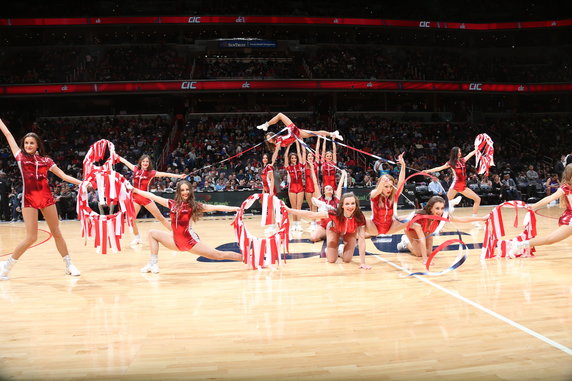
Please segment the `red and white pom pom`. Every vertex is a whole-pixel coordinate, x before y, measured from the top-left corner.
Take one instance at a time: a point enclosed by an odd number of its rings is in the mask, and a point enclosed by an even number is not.
[[[497,206],[491,211],[490,218],[486,221],[485,232],[481,256],[481,259],[487,259],[497,257],[512,257],[506,240],[500,240],[505,234],[504,222],[501,209],[504,207],[514,207],[516,212],[514,227],[518,227],[518,208],[524,208],[527,212],[523,221],[524,231],[512,239],[520,242],[534,238],[537,234],[536,225],[536,216],[534,211],[523,202],[515,200],[506,202]],[[524,256],[532,256],[536,249],[532,247],[525,250]],[[500,254],[497,255],[496,249]],[[524,254],[520,253],[518,257]]]
[[[254,194],[250,196],[244,201],[233,222],[235,232],[243,258],[243,262],[255,269],[259,269],[267,266],[278,265],[285,261],[285,253],[289,252],[289,216],[284,203],[275,196],[265,193],[261,194]],[[243,221],[244,211],[252,206],[255,201],[262,198],[263,212],[261,218],[261,223],[263,226],[271,223],[272,213],[275,217],[277,226],[277,231],[269,237],[261,238],[255,236],[250,233]],[[282,251],[283,257],[280,256]]]
[[[113,171],[113,165],[119,162],[119,156],[115,152],[115,148],[113,143],[105,139],[101,139],[90,146],[90,148],[85,157],[83,163],[83,176],[85,180],[94,170]],[[102,161],[105,157],[106,149],[109,153],[108,159],[100,166],[95,165],[95,162]]]
[[[89,238],[94,240],[94,245],[98,252],[106,255],[108,246],[115,252],[121,251],[120,240],[124,231],[125,222],[132,230],[133,222],[136,217],[133,202],[131,184],[120,174],[113,170],[113,164],[119,161],[115,152],[113,143],[103,139],[91,145],[83,164],[84,172],[84,180],[80,185],[77,200],[77,211],[82,229],[82,237]],[[118,205],[119,211],[112,215],[100,215],[90,208],[88,198],[88,188],[90,184],[98,193],[98,199],[100,203],[108,205]],[[97,166],[93,162],[102,160],[105,156],[105,150],[109,148],[109,157],[102,166]]]
[[[476,151],[476,159],[477,171],[479,175],[484,173],[488,176],[490,167],[495,165],[494,162],[494,144],[491,138],[485,133],[478,135],[475,140],[474,144]]]

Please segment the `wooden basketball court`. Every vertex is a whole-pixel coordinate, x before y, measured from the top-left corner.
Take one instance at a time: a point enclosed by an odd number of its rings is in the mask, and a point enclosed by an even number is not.
[[[359,270],[357,256],[351,264],[329,264],[319,255],[323,244],[294,241],[290,246],[293,258],[278,269],[251,270],[241,263],[199,261],[193,254],[172,252],[161,247],[159,256],[160,274],[143,274],[138,271],[148,260],[148,244],[130,248],[131,234],[124,235],[122,253],[102,255],[83,242],[78,221],[65,221],[61,223],[74,262],[83,275],[73,278],[63,274],[64,266],[51,239],[27,251],[10,274],[11,280],[0,282],[0,298],[3,313],[0,328],[0,379],[147,380],[217,379],[302,380],[390,379],[395,380],[568,380],[572,377],[572,238],[551,246],[539,247],[534,258],[479,260],[483,231],[470,224],[448,224],[435,242],[439,244],[461,230],[464,243],[473,244],[468,260],[456,270],[440,276],[406,277],[410,272],[423,270],[420,260],[394,249],[400,235],[367,241],[369,271]],[[212,245],[230,247],[236,240],[228,218],[204,218],[195,227],[202,240]],[[0,225],[0,254],[7,255],[24,235],[23,223]],[[537,227],[541,236],[555,229],[561,208],[541,209]],[[435,270],[449,267],[461,250],[441,251],[434,265]],[[162,229],[159,222],[140,220],[142,234],[152,228]],[[262,234],[258,216],[250,218],[250,230]],[[515,212],[506,210],[506,225],[510,227]],[[471,210],[460,207],[455,215],[469,215]],[[511,238],[523,229],[509,228]],[[307,240],[308,232],[292,239]],[[39,242],[49,235],[39,232]],[[481,214],[490,211],[491,207],[482,207]]]

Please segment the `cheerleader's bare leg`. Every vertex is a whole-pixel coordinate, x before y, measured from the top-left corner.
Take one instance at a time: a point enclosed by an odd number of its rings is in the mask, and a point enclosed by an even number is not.
[[[317,242],[325,239],[326,237],[326,229],[325,229],[321,226],[319,224],[315,227],[317,228],[312,232],[310,236],[310,240],[313,242]]]
[[[135,237],[139,237],[140,236],[138,228],[136,221],[136,219],[141,209],[141,205],[135,202],[134,201],[135,218],[133,221],[133,233]]]
[[[328,228],[326,232],[327,243],[326,254],[327,259],[329,263],[335,263],[338,257],[338,253],[339,239],[340,235]]]
[[[191,253],[211,259],[216,260],[227,260],[242,261],[242,254],[230,251],[223,251],[215,249],[199,241],[190,251]]]
[[[473,207],[472,214],[475,215],[479,212],[478,211],[481,201],[481,199],[471,188],[467,188],[461,192],[460,193],[470,199],[474,201]]]
[[[550,245],[561,241],[567,238],[572,235],[572,226],[564,225],[558,227],[555,231],[544,237],[538,237],[538,236],[534,238],[529,241],[529,246],[535,246]]]
[[[22,208],[22,212],[25,228],[25,236],[23,240],[18,243],[11,256],[14,260],[18,260],[28,248],[36,242],[38,235],[38,210],[34,208],[28,207]]]
[[[59,219],[56,206],[55,205],[51,205],[41,210],[43,215],[53,237],[56,244],[57,249],[61,256],[66,266],[65,273],[69,275],[75,276],[79,276],[80,272],[71,261],[71,258],[69,254],[67,245],[59,227]]]
[[[317,135],[324,137],[331,138],[333,137],[333,133],[328,131],[322,130],[311,130],[299,129],[300,133],[300,138],[304,139],[309,138],[315,137]]]
[[[346,234],[343,238],[344,242],[343,261],[344,262],[349,264],[352,260],[353,256],[357,243],[357,235],[355,234]]]
[[[154,201],[152,201],[152,202],[146,205],[145,206],[145,207],[158,221],[162,223],[162,225],[166,227],[170,232],[172,229],[170,222],[162,215],[158,207]]]
[[[56,207],[55,205],[51,205],[41,210],[47,224],[53,237],[58,251],[62,257],[64,257],[69,254],[68,251],[67,245],[64,239],[59,226],[59,220]]]

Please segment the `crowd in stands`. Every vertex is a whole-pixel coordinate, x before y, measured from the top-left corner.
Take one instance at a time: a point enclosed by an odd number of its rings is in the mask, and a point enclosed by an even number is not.
[[[7,84],[46,83],[60,83],[70,81],[71,76],[76,68],[80,65],[81,49],[66,47],[62,47],[55,49],[29,49],[15,50],[11,51],[4,49],[0,51],[0,83]]]
[[[281,51],[253,52],[246,54],[234,54],[230,51],[207,55],[192,53],[183,45],[170,45],[151,44],[144,45],[93,47],[61,47],[38,49],[5,50],[0,55],[0,83],[7,84],[147,80],[211,79],[230,78],[269,79],[273,78],[292,79],[306,78],[323,79],[353,79],[498,82],[521,83],[560,82],[572,81],[572,52],[569,47],[547,50],[525,56],[517,54],[506,55],[487,53],[472,50],[468,53],[456,49],[387,47],[381,48],[364,45],[357,47],[343,47],[327,45],[317,45],[317,49],[302,50],[304,54]]]
[[[148,45],[144,46],[120,46],[100,48],[68,48],[24,49],[14,50],[11,55],[7,50],[0,53],[0,83],[7,84],[87,82],[123,81],[136,80],[172,80],[189,79],[191,71],[191,66],[187,61],[187,57],[174,47],[159,45]]]
[[[359,47],[347,48],[337,48],[330,46],[320,48],[313,57],[305,57],[314,78],[374,79],[459,81],[492,82],[523,82],[528,83],[541,82],[572,81],[572,61],[563,55],[552,57],[544,55],[528,58],[512,56],[492,56],[477,52],[472,55],[460,54],[459,50],[429,49],[408,49]]]
[[[286,56],[286,53],[282,54],[274,53],[268,54],[260,53],[254,57],[249,57],[227,54],[220,54],[212,57],[198,58],[195,72],[193,74],[193,79],[214,79],[227,78],[238,79],[242,78],[253,79],[271,79],[275,78],[290,79],[307,78],[308,76],[304,70],[303,60],[299,57]]]

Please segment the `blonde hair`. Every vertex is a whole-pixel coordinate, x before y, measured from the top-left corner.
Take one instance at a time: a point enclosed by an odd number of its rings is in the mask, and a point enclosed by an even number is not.
[[[566,166],[562,174],[560,185],[567,185],[572,188],[572,163],[567,165]],[[566,208],[566,195],[564,195],[560,197],[559,204],[560,208]]]
[[[396,181],[394,177],[388,174],[384,174],[378,178],[378,184],[382,182],[383,181],[388,181],[392,182],[392,189],[391,193],[388,197],[389,201],[390,199],[393,204],[393,200],[397,191],[396,185]],[[379,199],[380,203],[381,203],[381,198]]]

